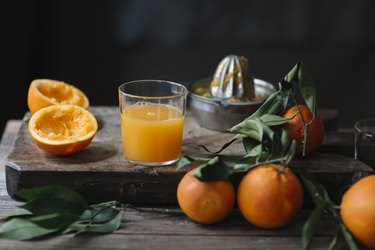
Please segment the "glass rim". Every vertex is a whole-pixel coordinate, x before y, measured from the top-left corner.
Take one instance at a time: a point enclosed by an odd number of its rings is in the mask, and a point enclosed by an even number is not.
[[[374,124],[375,126],[375,118],[367,118],[356,121],[354,127],[356,132],[363,134],[368,137],[373,138],[375,138],[375,130],[372,132],[367,131],[369,130],[365,130],[362,128],[360,128],[360,125],[365,122],[369,122]]]
[[[143,80],[136,80],[123,83],[118,87],[118,91],[121,95],[129,97],[137,98],[142,99],[166,99],[182,97],[187,95],[188,91],[187,87],[186,87],[182,84],[167,80],[166,80],[147,79]],[[147,82],[152,83],[150,82],[165,83],[182,88],[182,89],[181,93],[171,95],[159,96],[147,96],[130,94],[125,92],[121,89],[125,86],[131,84],[138,83],[141,82]]]

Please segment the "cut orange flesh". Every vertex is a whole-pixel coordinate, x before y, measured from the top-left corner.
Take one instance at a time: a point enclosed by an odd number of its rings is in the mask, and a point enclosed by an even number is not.
[[[28,125],[29,131],[32,139],[37,146],[48,153],[56,155],[67,155],[76,153],[88,146],[94,137],[98,129],[98,124],[94,115],[84,108],[74,105],[67,104],[65,105],[55,105],[43,108],[37,111],[32,115]]]
[[[31,113],[35,113],[38,110],[45,107],[58,104],[73,104],[87,109],[89,105],[89,101],[87,97],[82,91],[70,84],[60,81],[53,80],[49,79],[37,79],[32,81],[29,87],[28,94],[28,106]]]

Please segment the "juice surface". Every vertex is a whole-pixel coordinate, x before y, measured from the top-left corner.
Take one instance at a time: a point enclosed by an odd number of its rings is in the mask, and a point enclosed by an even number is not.
[[[184,117],[181,111],[171,106],[159,104],[144,104],[142,105],[136,105],[124,108],[121,114],[122,137],[123,147],[123,152],[126,158],[133,161],[142,162],[164,162],[176,160],[180,157],[181,151],[183,133]]]

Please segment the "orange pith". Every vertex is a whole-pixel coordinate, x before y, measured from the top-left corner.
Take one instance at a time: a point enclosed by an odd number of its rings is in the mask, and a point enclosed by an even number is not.
[[[70,84],[60,81],[53,80],[49,79],[37,79],[32,81],[29,87],[28,94],[28,106],[31,113],[34,113],[41,108],[53,105],[60,104],[73,104],[85,108],[89,107],[89,101],[86,95],[82,91]]]
[[[28,125],[30,134],[33,141],[36,145],[50,154],[59,155],[67,155],[76,153],[87,147],[97,132],[98,126],[95,116],[85,109],[75,105],[66,104],[68,105],[55,105],[43,108],[34,113],[31,117]]]

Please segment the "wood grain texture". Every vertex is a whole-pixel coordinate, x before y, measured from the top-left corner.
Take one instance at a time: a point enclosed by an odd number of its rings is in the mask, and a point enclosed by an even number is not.
[[[16,136],[17,135],[22,123],[20,120],[9,120],[6,125],[4,131],[3,135],[1,136],[0,153],[0,172],[4,172],[5,168],[5,160],[10,150]]]
[[[176,188],[181,177],[185,174],[189,167],[176,171],[174,165],[163,167],[150,167],[138,166],[126,161],[122,154],[122,149],[119,112],[117,107],[92,107],[91,110],[98,120],[100,129],[94,139],[86,149],[76,155],[63,157],[49,155],[33,144],[27,129],[27,120],[28,114],[26,114],[14,144],[6,161],[6,177],[8,193],[14,198],[15,192],[21,188],[53,184],[65,185],[79,191],[91,202],[96,202],[116,199],[120,201],[136,204],[176,204]],[[349,157],[331,154],[317,153],[307,158],[295,158],[292,163],[292,167],[299,167],[316,174],[318,179],[322,181],[328,188],[335,200],[339,199],[342,193],[352,182],[354,173],[371,171],[366,165]],[[183,154],[199,156],[208,154],[200,145],[204,145],[213,150],[218,149],[234,135],[213,131],[200,127],[188,112],[184,132]],[[220,153],[228,163],[243,155],[244,151],[242,144],[240,140]],[[243,174],[235,174],[231,178],[236,186]]]
[[[301,249],[301,229],[311,210],[305,209],[299,213],[294,222],[285,228],[274,230],[262,230],[246,222],[236,209],[222,222],[212,225],[201,225],[193,222],[183,215],[180,209],[175,206],[167,207],[159,207],[128,208],[125,212],[121,229],[112,234],[104,235],[82,235],[78,236],[68,235],[23,242],[0,239],[0,249],[23,249],[27,250],[42,249],[170,249]],[[310,249],[327,249],[337,228],[336,222],[329,215],[323,215],[317,234]],[[0,211],[7,211],[16,209],[22,203],[14,200],[9,196],[6,188],[5,173],[0,170]],[[5,130],[1,147],[6,153],[0,156],[5,156],[13,143],[13,138],[17,134],[21,121],[16,122],[9,122],[10,129]],[[338,134],[332,133],[329,140],[337,143],[346,142],[349,147],[351,142]],[[335,249],[348,249],[341,236],[339,243]],[[50,162],[54,158],[46,156],[34,148],[37,155]],[[47,182],[44,178],[35,176],[44,170],[40,169],[33,174],[38,181]],[[70,165],[74,165],[74,159],[64,159]],[[37,162],[43,162],[43,160],[33,160]],[[362,245],[359,249],[366,249]],[[9,140],[3,141],[6,136]],[[297,158],[294,163],[298,163]],[[63,167],[61,172],[65,172]]]
[[[250,249],[300,249],[302,227],[312,210],[302,210],[291,224],[281,229],[273,230],[260,229],[249,223],[243,218],[238,209],[234,209],[226,219],[218,223],[210,225],[202,225],[189,220],[178,207],[142,207],[127,207],[123,212],[123,221],[119,230],[111,234],[105,235],[66,235],[54,237],[48,237],[30,242],[9,241],[0,239],[0,249]],[[323,215],[311,249],[327,249],[329,243],[337,229],[337,224],[331,216]],[[5,186],[4,174],[0,175],[0,212],[17,209],[23,203],[12,200],[6,193]],[[338,249],[346,249],[345,242],[340,241]]]
[[[11,250],[18,249],[98,249],[163,249],[168,250],[183,249],[203,249],[207,250],[212,249],[229,249],[233,250],[246,249],[284,249],[286,250],[301,249],[300,237],[286,237],[282,236],[264,237],[238,236],[217,236],[213,235],[209,236],[192,235],[188,236],[164,235],[120,235],[110,234],[112,235],[88,236],[78,236],[80,237],[65,236],[41,241],[25,242],[20,242],[1,240],[1,249],[7,249]],[[316,237],[312,249],[327,249],[332,237]],[[340,242],[336,249],[348,249],[344,243]]]

